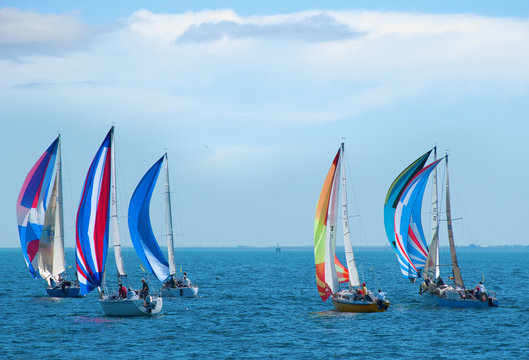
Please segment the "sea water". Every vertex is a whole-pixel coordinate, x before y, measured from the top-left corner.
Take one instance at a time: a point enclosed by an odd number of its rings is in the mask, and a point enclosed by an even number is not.
[[[164,299],[163,311],[159,316],[119,318],[103,316],[96,290],[84,298],[59,299],[46,297],[43,280],[31,279],[19,249],[0,249],[0,267],[3,277],[0,302],[1,358],[30,359],[146,358],[159,359],[190,358],[269,358],[304,359],[308,358],[387,359],[434,358],[438,359],[525,358],[529,356],[529,311],[526,286],[529,282],[528,251],[459,251],[459,263],[468,288],[484,278],[487,289],[497,291],[500,308],[460,309],[425,307],[418,293],[418,283],[413,284],[400,275],[395,256],[391,250],[357,250],[356,255],[360,276],[372,291],[382,288],[391,302],[390,308],[386,313],[359,314],[334,312],[331,301],[322,302],[316,290],[313,252],[309,250],[275,252],[271,250],[186,250],[177,252],[177,261],[199,287],[199,297],[192,299]],[[125,284],[138,288],[142,277],[149,278],[152,292],[161,285],[152,275],[147,277],[132,249],[124,249],[125,266],[129,274]],[[115,288],[116,280],[112,255],[109,251],[107,284]],[[67,258],[73,263],[73,249]]]

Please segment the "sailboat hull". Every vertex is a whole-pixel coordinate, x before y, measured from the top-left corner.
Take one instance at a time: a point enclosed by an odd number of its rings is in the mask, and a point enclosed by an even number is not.
[[[500,304],[497,299],[492,297],[484,301],[476,299],[459,299],[443,298],[438,296],[434,294],[423,294],[424,304],[431,306],[447,307],[458,308],[480,308],[496,307]]]
[[[162,288],[161,291],[161,296],[165,298],[190,298],[197,297],[198,289],[198,287],[192,286],[191,287],[169,288]]]
[[[159,314],[162,308],[163,302],[162,298],[158,297],[152,296],[151,305],[146,305],[144,299],[113,299],[106,297],[99,301],[106,316],[150,316]]]
[[[343,312],[365,313],[382,312],[386,311],[390,304],[387,300],[383,303],[383,307],[378,306],[377,302],[348,302],[341,300],[332,299],[334,307],[335,307],[336,311]]]
[[[78,287],[67,287],[63,288],[59,287],[56,288],[48,287],[47,286],[46,291],[49,297],[69,298],[70,297],[82,297],[85,295],[80,295],[80,288]]]

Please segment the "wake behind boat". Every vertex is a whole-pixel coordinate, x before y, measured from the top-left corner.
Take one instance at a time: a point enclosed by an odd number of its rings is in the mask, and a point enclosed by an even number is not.
[[[430,165],[424,166],[432,150],[423,155],[402,172],[395,180],[388,191],[385,203],[384,212],[386,230],[388,238],[397,256],[403,276],[413,281],[422,276],[424,280],[421,285],[420,292],[424,299],[426,304],[450,307],[494,307],[499,305],[495,293],[485,290],[484,285],[480,282],[475,289],[467,289],[463,282],[458,262],[452,226],[448,165],[448,155],[444,157],[446,165],[446,200],[445,207],[451,262],[453,285],[446,285],[440,276],[439,249],[439,220],[437,190],[437,166],[442,159],[436,160],[436,148],[434,148],[434,160]],[[432,174],[432,239],[429,249],[426,242],[422,225],[421,214],[422,204],[425,188],[430,174]]]
[[[150,294],[146,291],[142,291],[143,298],[128,297],[127,290],[121,291],[121,281],[126,278],[121,251],[118,226],[115,172],[114,137],[114,128],[112,127],[98,151],[89,169],[85,182],[78,212],[76,225],[77,241],[77,266],[82,294],[86,294],[97,287],[100,292],[100,303],[104,313],[109,316],[131,316],[154,315],[160,313],[163,303],[162,298]],[[120,293],[105,294],[104,290],[105,266],[108,246],[109,230],[109,217],[111,227],[118,278]]]
[[[59,135],[28,173],[19,195],[17,203],[17,216],[22,249],[26,263],[34,279],[38,273],[48,284],[46,290],[49,297],[79,297],[80,289],[77,280],[71,282],[65,278],[66,269],[65,264],[63,207],[62,196],[62,178],[61,143]],[[52,178],[54,178],[52,191],[47,202],[47,198]]]
[[[345,169],[343,165],[344,157],[344,146],[343,142],[335,157],[324,182],[317,205],[314,229],[315,239],[315,245],[314,249],[316,268],[316,281],[319,294],[323,301],[331,297],[335,310],[343,312],[357,312],[362,313],[386,311],[390,304],[385,298],[384,294],[380,290],[375,297],[366,287],[364,282],[361,287],[352,247],[349,227]],[[340,189],[340,174],[341,176],[341,188],[343,231],[347,268],[342,265],[338,259],[335,252],[336,231],[338,210],[338,201]],[[340,290],[340,282],[349,284],[349,289]]]
[[[198,287],[190,282],[185,271],[182,277],[175,278],[176,273],[173,234],[171,204],[169,180],[169,174],[167,154],[163,155],[146,173],[140,181],[134,192],[129,205],[128,220],[132,243],[139,257],[152,273],[163,285],[161,292],[161,297],[191,298],[197,296]],[[166,236],[169,261],[167,261],[158,244],[153,232],[150,220],[150,203],[153,191],[164,159],[165,159],[165,181],[164,185]]]

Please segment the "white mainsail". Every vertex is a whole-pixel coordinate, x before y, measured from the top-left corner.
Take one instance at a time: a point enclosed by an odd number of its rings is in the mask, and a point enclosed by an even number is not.
[[[169,272],[171,276],[175,274],[176,270],[174,252],[173,228],[172,223],[171,198],[170,197],[169,173],[168,166],[168,158],[166,152],[165,157],[166,162],[165,171],[166,172],[165,179],[164,190],[165,199],[166,227],[166,231],[168,254]]]
[[[440,274],[439,261],[439,224],[437,180],[437,168],[436,166],[432,172],[432,239],[430,245],[428,257],[427,261],[425,266],[423,275],[428,277],[433,280],[438,278]],[[436,147],[434,147],[434,161],[438,160],[437,159]]]
[[[120,241],[117,210],[116,180],[115,157],[114,134],[113,128],[112,126],[111,141],[111,219],[110,217],[111,225],[111,229],[115,259],[117,269],[118,273],[118,277],[127,277],[124,267]]]
[[[344,163],[344,145],[342,142],[341,147],[341,159],[340,163],[342,174],[341,178],[342,186],[342,215],[343,223],[344,241],[344,245],[346,256],[347,267],[349,274],[349,282],[351,287],[355,287],[360,285],[360,282],[358,273],[352,248],[351,239],[348,221],[347,191],[346,186],[346,173]]]
[[[42,278],[48,281],[50,277],[54,279],[54,281],[59,282],[59,275],[65,271],[64,240],[63,210],[62,195],[62,175],[60,135],[59,137],[58,148],[56,162],[57,168],[54,183],[45,215],[41,239],[39,243],[39,272]]]

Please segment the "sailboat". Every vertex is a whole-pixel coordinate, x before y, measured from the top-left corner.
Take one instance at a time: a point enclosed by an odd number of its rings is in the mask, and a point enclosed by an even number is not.
[[[175,279],[176,272],[173,235],[171,204],[169,180],[168,159],[165,153],[147,172],[140,181],[134,192],[129,205],[128,220],[130,234],[133,245],[141,260],[151,272],[163,285],[161,292],[161,297],[196,297],[198,292],[198,287],[189,281],[186,273],[181,279]],[[152,195],[164,158],[165,160],[165,180],[164,185],[166,236],[169,262],[166,260],[156,240],[151,226],[149,209]]]
[[[62,194],[62,171],[60,134],[29,172],[24,182],[17,201],[17,216],[22,250],[30,273],[35,278],[37,273],[49,284],[46,288],[47,294],[52,297],[78,297],[80,289],[77,281],[69,281],[65,277],[64,228]],[[52,192],[47,202],[48,192],[53,178]]]
[[[344,312],[381,312],[387,310],[390,304],[387,300],[377,301],[371,292],[365,288],[365,283],[361,284],[359,278],[351,242],[348,218],[348,210],[346,190],[346,176],[344,163],[344,143],[342,143],[334,159],[325,179],[317,204],[314,228],[315,243],[314,247],[317,289],[322,300],[326,301],[330,296],[336,310]],[[341,203],[343,227],[344,244],[346,256],[347,268],[342,265],[338,259],[335,252],[336,233],[338,213],[338,203],[340,188],[341,186]],[[341,290],[340,283],[348,283],[348,289]],[[363,285],[362,294],[357,288]]]
[[[154,315],[160,313],[163,303],[161,297],[150,295],[144,299],[132,298],[121,299],[116,293],[105,294],[104,290],[105,272],[105,265],[108,248],[110,227],[114,246],[114,251],[119,283],[126,277],[123,263],[118,226],[115,169],[114,140],[114,127],[112,127],[96,154],[87,174],[78,211],[76,224],[77,270],[82,294],[88,294],[91,290],[98,288],[100,295],[100,303],[105,314],[111,316],[127,316]]]
[[[494,292],[472,289],[467,289],[463,282],[457,257],[452,226],[448,164],[448,155],[438,160],[436,158],[436,147],[426,153],[405,169],[395,180],[390,187],[387,194],[384,209],[384,217],[387,236],[396,254],[402,275],[414,282],[419,278],[423,278],[420,291],[428,304],[450,307],[482,307],[497,306],[498,302]],[[453,285],[446,285],[440,275],[439,250],[439,219],[437,189],[437,166],[444,158],[446,166],[446,199],[445,204],[446,218],[451,259]],[[421,218],[422,205],[426,184],[432,174],[432,238],[428,249]],[[425,165],[433,149],[434,161],[428,165]]]

